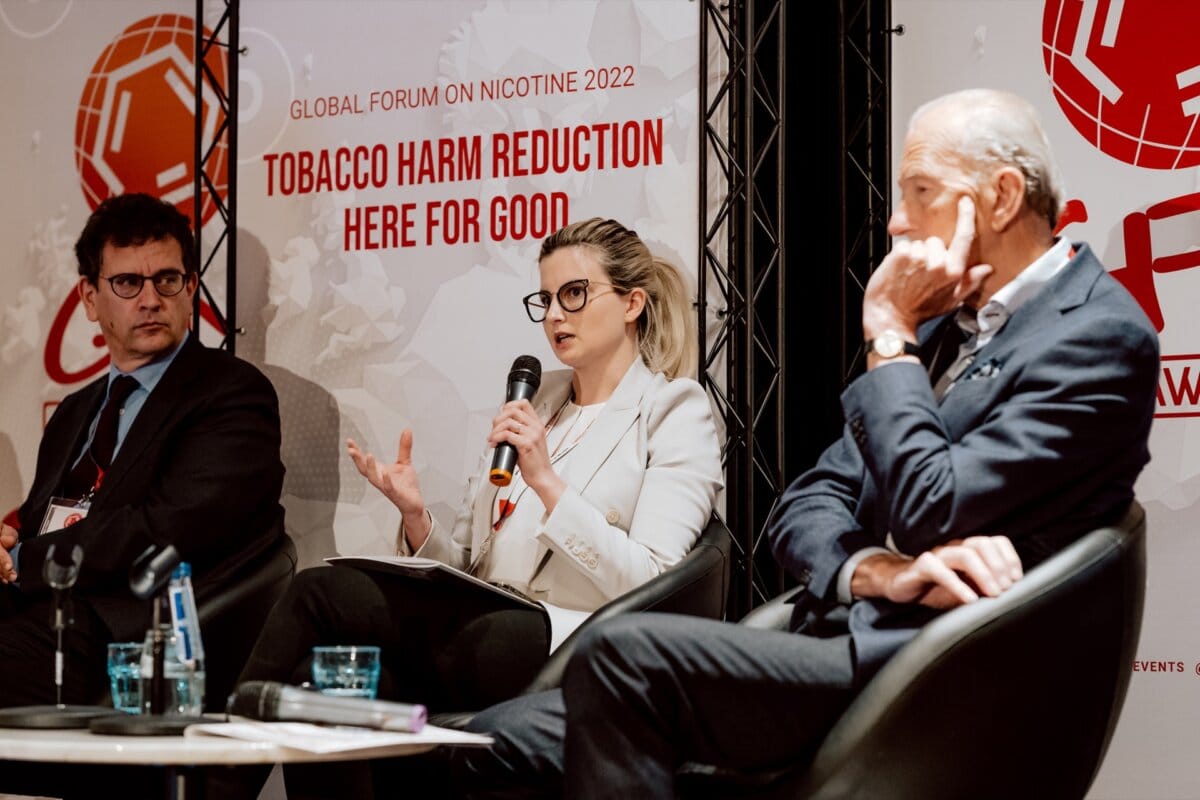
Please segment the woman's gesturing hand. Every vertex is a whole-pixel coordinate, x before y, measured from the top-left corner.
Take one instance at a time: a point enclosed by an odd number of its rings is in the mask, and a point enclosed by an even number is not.
[[[347,439],[347,451],[359,472],[400,510],[403,517],[409,543],[415,549],[421,546],[428,534],[428,526],[425,514],[425,506],[421,492],[418,478],[411,459],[413,436],[411,429],[404,429],[400,435],[397,459],[392,463],[380,462],[372,453],[362,451],[353,439]]]

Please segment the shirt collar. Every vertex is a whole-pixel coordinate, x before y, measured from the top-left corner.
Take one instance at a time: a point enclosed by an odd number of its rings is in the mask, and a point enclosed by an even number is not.
[[[112,383],[118,376],[127,375],[134,378],[138,383],[140,388],[145,389],[147,393],[152,392],[190,336],[190,331],[186,331],[178,346],[165,357],[151,362],[136,369],[131,372],[125,373],[110,365],[108,377],[108,386],[111,387]]]
[[[1068,239],[1057,239],[1055,244],[1010,281],[995,292],[986,304],[973,314],[967,307],[960,308],[956,320],[961,328],[970,333],[985,333],[998,331],[1016,310],[1046,286],[1070,260],[1072,248]]]

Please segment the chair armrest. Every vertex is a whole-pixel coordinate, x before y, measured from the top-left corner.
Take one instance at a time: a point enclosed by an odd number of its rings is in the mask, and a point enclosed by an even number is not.
[[[806,587],[797,586],[777,596],[761,606],[752,610],[737,624],[757,629],[787,631],[790,623],[796,598]]]
[[[650,580],[602,606],[585,620],[550,656],[546,663],[522,694],[530,694],[559,687],[567,664],[585,630],[596,623],[622,614],[640,611],[686,614],[721,619],[724,614],[724,603],[727,592],[727,551],[717,544],[707,541],[707,534],[678,564]],[[721,572],[722,587],[718,598],[708,588],[710,583],[717,579],[716,572]],[[728,535],[721,526],[726,538],[722,544],[728,545]]]

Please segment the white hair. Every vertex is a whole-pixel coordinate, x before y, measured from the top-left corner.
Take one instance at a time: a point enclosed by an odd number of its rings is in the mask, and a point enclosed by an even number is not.
[[[1001,166],[1013,166],[1021,172],[1025,180],[1025,200],[1030,209],[1047,220],[1052,230],[1056,226],[1063,201],[1062,179],[1050,145],[1033,106],[1022,98],[1010,93],[988,89],[968,89],[939,97],[920,106],[911,116],[910,127],[922,116],[934,110],[950,111],[955,122],[940,132],[946,139],[947,149],[959,155],[976,180],[981,182],[987,179],[991,170]]]

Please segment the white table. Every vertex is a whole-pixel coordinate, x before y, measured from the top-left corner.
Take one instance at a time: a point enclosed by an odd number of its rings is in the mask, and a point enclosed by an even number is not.
[[[465,734],[439,729],[428,725],[418,741],[350,751],[319,753],[267,743],[246,741],[216,736],[176,736],[156,737],[95,735],[85,730],[42,730],[0,729],[0,761],[61,765],[142,766],[164,768],[166,772],[165,793],[167,797],[193,797],[203,794],[204,766],[326,762],[398,757],[426,752],[439,745],[459,741]],[[5,776],[0,768],[0,780]]]

